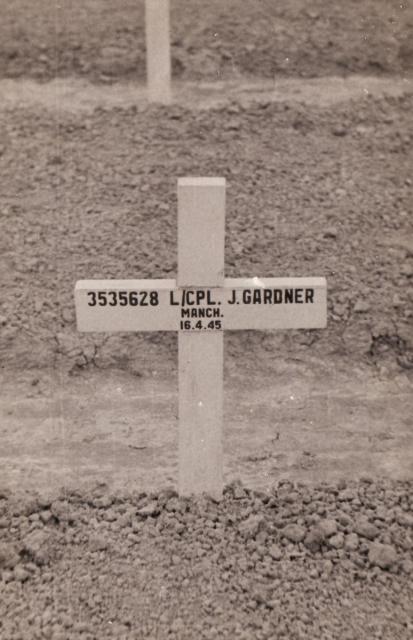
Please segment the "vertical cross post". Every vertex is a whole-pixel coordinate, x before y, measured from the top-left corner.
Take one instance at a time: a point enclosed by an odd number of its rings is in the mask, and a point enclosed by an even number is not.
[[[180,330],[179,335],[179,495],[207,493],[219,500],[222,496],[223,480],[222,430],[223,416],[223,331],[214,331],[202,333]],[[184,288],[221,287],[224,283],[225,191],[225,178],[183,178],[178,180],[178,287]]]
[[[146,56],[148,97],[150,102],[156,102],[164,104],[170,104],[171,100],[171,71],[170,48],[169,5],[169,0],[146,0],[145,5]]]

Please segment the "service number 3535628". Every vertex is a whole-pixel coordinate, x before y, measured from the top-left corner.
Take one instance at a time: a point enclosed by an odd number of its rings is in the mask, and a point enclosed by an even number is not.
[[[94,307],[95,306],[157,306],[159,303],[158,291],[153,291],[87,291],[88,301],[88,306]]]

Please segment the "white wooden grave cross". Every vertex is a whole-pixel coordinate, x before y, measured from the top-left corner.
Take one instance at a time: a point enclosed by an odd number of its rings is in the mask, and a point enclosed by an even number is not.
[[[171,69],[169,12],[170,14],[169,0],[145,0],[145,19],[146,53],[147,85],[149,101],[164,104],[170,104],[171,100]]]
[[[76,282],[75,297],[78,330],[83,332],[146,331],[178,331],[179,351],[179,471],[178,491],[180,495],[206,493],[218,499],[222,496],[223,482],[222,426],[223,416],[223,330],[313,329],[326,327],[326,280],[322,278],[224,278],[225,192],[225,178],[182,178],[178,180],[178,279],[128,280],[84,280]]]

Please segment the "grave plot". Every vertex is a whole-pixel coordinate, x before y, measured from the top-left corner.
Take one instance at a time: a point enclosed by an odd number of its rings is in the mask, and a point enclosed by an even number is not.
[[[410,639],[412,635],[412,550],[411,237],[412,95],[402,76],[394,78],[398,91],[375,93],[376,82],[358,77],[354,84],[320,78],[295,94],[294,83],[255,94],[258,69],[268,79],[296,74],[345,73],[349,70],[404,73],[409,67],[408,10],[388,2],[338,3],[321,1],[310,10],[305,2],[205,2],[205,23],[199,24],[200,3],[174,2],[172,64],[174,78],[233,79],[252,73],[256,82],[227,90],[221,82],[211,89],[220,100],[204,100],[205,85],[195,99],[151,108],[117,80],[144,78],[143,34],[131,17],[143,14],[144,2],[70,2],[50,10],[50,3],[18,1],[7,3],[0,26],[0,75],[45,78],[61,74],[59,82],[47,86],[41,102],[30,101],[34,84],[25,85],[18,102],[0,101],[0,384],[0,638],[16,640],[173,639],[212,638]],[[203,213],[204,202],[213,203],[216,236],[198,220],[189,234],[186,219]],[[98,88],[83,84],[79,100],[68,74],[101,83]],[[186,176],[208,177],[203,185],[182,180],[177,198],[175,181]],[[194,187],[215,191],[206,199],[186,196]],[[224,244],[223,180],[208,182],[214,175],[227,179]],[[71,106],[58,104],[57,91],[63,84]],[[258,4],[276,18],[277,24],[257,13]],[[214,496],[187,496],[205,488]],[[182,89],[181,100],[199,88]],[[109,101],[104,88],[114,81]]]
[[[1,220],[3,296],[1,304],[3,388],[7,403],[6,421],[8,482],[14,487],[22,472],[27,484],[47,485],[49,476],[58,484],[77,475],[99,475],[99,460],[106,475],[123,487],[131,476],[138,482],[176,482],[177,417],[178,344],[172,332],[95,333],[79,335],[75,322],[73,284],[79,279],[174,279],[178,269],[176,175],[227,175],[225,274],[228,279],[249,278],[327,276],[329,284],[327,329],[225,331],[225,361],[229,412],[226,419],[231,436],[226,445],[229,479],[245,471],[248,482],[269,485],[276,477],[333,478],[349,469],[356,475],[365,462],[372,473],[401,478],[409,467],[411,332],[409,293],[411,277],[410,220],[408,213],[410,187],[410,96],[395,98],[365,98],[353,104],[304,108],[294,102],[231,105],[198,111],[175,104],[172,108],[99,110],[85,116],[83,112],[59,113],[58,145],[53,111],[9,111],[5,153],[0,158],[2,181],[8,185]],[[251,285],[242,296],[242,309],[258,319],[278,305],[279,287],[255,294]],[[344,438],[339,466],[333,464],[337,443]],[[31,415],[37,416],[38,438],[33,438]],[[179,322],[202,323],[206,318],[184,317]],[[255,314],[254,295],[259,295],[261,314]],[[133,391],[135,378],[141,378],[143,391]],[[371,408],[384,402],[387,408],[379,415]],[[297,435],[297,428],[305,434],[306,446]],[[130,454],[140,451],[137,467]],[[53,455],[45,457],[45,441]],[[24,450],[24,464],[15,455]],[[137,420],[139,436],[132,429]]]

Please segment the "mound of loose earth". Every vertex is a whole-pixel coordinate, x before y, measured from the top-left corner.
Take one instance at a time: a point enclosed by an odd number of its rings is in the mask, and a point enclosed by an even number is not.
[[[204,498],[179,499],[171,489],[151,496],[143,493],[109,494],[102,485],[83,493],[73,490],[62,491],[59,495],[0,494],[0,524],[3,538],[0,547],[0,636],[6,640],[41,638],[60,639],[125,638],[275,638],[341,638],[348,640],[364,637],[407,640],[413,632],[412,603],[413,542],[412,483],[374,482],[366,476],[360,483],[311,486],[282,482],[266,493],[252,492],[238,482],[227,487],[220,504]]]

